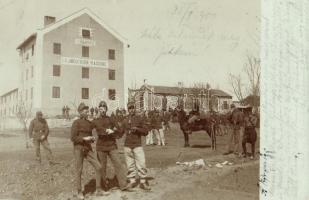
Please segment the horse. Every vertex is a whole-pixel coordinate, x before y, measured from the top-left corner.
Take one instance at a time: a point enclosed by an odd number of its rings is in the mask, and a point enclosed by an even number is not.
[[[190,147],[189,142],[189,135],[193,132],[200,131],[204,131],[208,134],[211,139],[211,146],[212,150],[216,150],[216,135],[215,126],[216,122],[212,116],[208,115],[204,117],[199,119],[192,123],[189,123],[190,115],[186,115],[184,111],[183,110],[177,112],[178,120],[181,129],[184,135],[184,138],[185,142],[184,147]]]

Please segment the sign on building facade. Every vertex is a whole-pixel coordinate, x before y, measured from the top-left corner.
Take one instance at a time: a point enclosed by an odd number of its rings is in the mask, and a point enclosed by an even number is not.
[[[108,68],[108,61],[102,60],[98,60],[82,58],[63,57],[62,57],[61,58],[61,64],[64,65],[75,65],[89,67],[95,67],[104,68]]]

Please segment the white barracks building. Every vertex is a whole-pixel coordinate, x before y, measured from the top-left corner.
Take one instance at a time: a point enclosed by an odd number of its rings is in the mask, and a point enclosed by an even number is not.
[[[88,9],[85,8],[63,19],[56,21],[55,17],[45,16],[44,21],[44,27],[31,35],[17,47],[20,53],[20,59],[22,67],[22,78],[21,85],[19,89],[19,98],[31,106],[33,111],[42,110],[44,114],[50,116],[62,114],[62,108],[66,105],[70,107],[71,111],[76,109],[80,102],[84,102],[91,107],[97,105],[98,101],[103,99],[110,105],[117,107],[124,107],[124,51],[126,47],[126,42],[120,35],[101,21],[101,19]]]

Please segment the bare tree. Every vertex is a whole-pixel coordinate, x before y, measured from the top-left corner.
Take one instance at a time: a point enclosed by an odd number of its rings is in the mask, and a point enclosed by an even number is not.
[[[32,115],[32,104],[27,105],[25,101],[20,100],[17,106],[17,109],[16,116],[19,121],[22,125],[23,126],[23,130],[25,134],[26,148],[28,148],[32,145],[28,144],[28,128],[27,126],[28,122]]]
[[[246,92],[247,95],[252,95],[254,100],[255,99],[260,95],[260,78],[261,74],[260,59],[253,56],[247,55],[247,60],[245,64],[244,65],[244,70],[247,80],[248,78],[249,83],[248,87],[244,87],[243,80],[244,82],[244,80],[239,73],[239,75],[229,74],[229,80],[232,87],[235,95],[241,104],[245,103],[244,102],[244,93]],[[256,104],[256,102],[254,102],[254,107]]]
[[[73,111],[75,115],[78,113],[77,110],[78,112],[78,108],[79,104],[77,100],[77,98],[75,95],[74,100],[73,100],[69,102],[72,106],[73,108],[72,112]]]
[[[253,96],[253,104],[255,107],[256,103],[255,101],[256,97],[260,96],[260,80],[261,70],[260,63],[260,59],[256,58],[252,56],[247,56],[247,62],[244,67],[244,70],[248,78],[250,84],[249,85],[247,89],[248,93],[248,94]]]
[[[235,95],[238,100],[242,105],[244,97],[243,94],[243,88],[244,88],[242,83],[242,79],[240,75],[234,75],[230,73],[229,76],[229,81],[232,87],[234,95]]]

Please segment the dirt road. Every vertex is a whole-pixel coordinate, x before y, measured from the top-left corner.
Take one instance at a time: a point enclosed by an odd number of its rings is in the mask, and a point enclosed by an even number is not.
[[[183,148],[183,136],[179,131],[177,126],[172,126],[173,130],[166,135],[167,147],[153,146],[146,146],[145,149],[147,165],[149,169],[149,183],[153,189],[149,192],[142,191],[137,187],[134,192],[122,193],[116,190],[108,197],[95,198],[88,194],[87,199],[143,199],[148,200],[165,199],[170,200],[195,199],[199,200],[210,199],[218,200],[233,199],[245,200],[246,199],[258,199],[258,185],[259,161],[240,158],[235,157],[234,155],[224,156],[222,154],[225,149],[227,136],[217,136],[217,151],[212,151],[210,147],[210,138],[204,133],[194,133],[190,138],[191,148]],[[59,199],[73,199],[74,189],[74,163],[72,151],[72,145],[69,139],[69,129],[56,129],[51,132],[49,140],[55,157],[60,164],[50,167],[47,163],[43,153],[43,164],[39,165],[34,162],[34,150],[25,148],[24,136],[20,133],[12,132],[0,133],[0,199],[6,198],[31,200],[40,199],[52,200]],[[89,192],[94,189],[94,171],[88,163],[85,163],[83,177],[82,181]],[[205,160],[206,166],[201,168],[191,167],[187,167],[176,165],[177,161],[183,162],[196,160],[201,159]],[[233,165],[225,165],[221,168],[214,166],[218,163],[222,163],[229,160]],[[112,167],[108,167],[108,175],[111,180],[114,174]],[[120,154],[123,160],[123,153],[121,152],[123,141],[119,141],[119,146]]]

